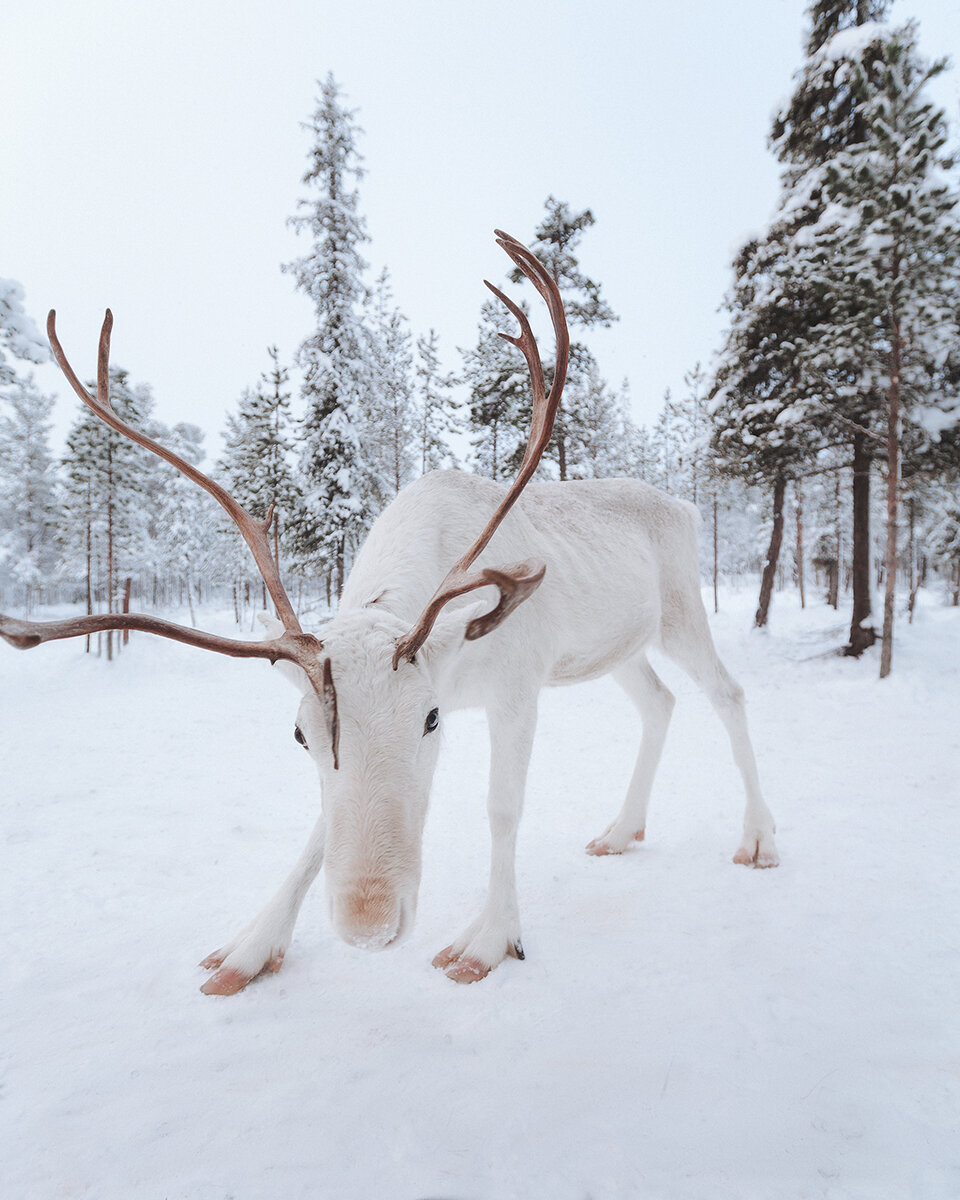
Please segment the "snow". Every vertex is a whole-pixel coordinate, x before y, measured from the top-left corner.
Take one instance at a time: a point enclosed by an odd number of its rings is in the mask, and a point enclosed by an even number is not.
[[[864,22],[863,24],[851,26],[837,33],[824,44],[819,53],[826,62],[837,62],[843,59],[855,60],[860,58],[865,50],[874,43],[885,41],[891,36],[891,28],[883,22]]]
[[[201,996],[198,961],[247,922],[288,871],[317,814],[313,767],[292,738],[296,694],[259,662],[238,662],[139,635],[114,665],[85,656],[79,643],[55,643],[24,654],[0,645],[0,742],[3,810],[2,1127],[4,1194],[23,1200],[279,1200],[608,1200],[944,1198],[960,1195],[960,1118],[958,796],[960,612],[925,594],[914,626],[899,622],[893,677],[879,684],[876,661],[816,656],[842,640],[842,617],[815,605],[801,616],[791,595],[777,594],[767,635],[748,633],[753,591],[725,593],[714,629],[722,654],[746,688],[764,787],[778,820],[782,867],[762,873],[732,866],[743,802],[722,729],[695,688],[666,663],[661,669],[680,700],[657,782],[647,842],[619,858],[591,859],[582,850],[615,813],[632,766],[638,721],[610,680],[544,694],[518,855],[526,962],[508,961],[479,985],[457,987],[431,968],[430,959],[479,909],[486,877],[485,728],[478,712],[449,716],[428,826],[420,914],[408,942],[381,954],[364,954],[336,940],[325,919],[321,886],[308,897],[284,968],[230,999]]]

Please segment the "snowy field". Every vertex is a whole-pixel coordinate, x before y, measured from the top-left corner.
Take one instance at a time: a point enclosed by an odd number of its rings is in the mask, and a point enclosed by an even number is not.
[[[722,729],[699,693],[667,663],[661,671],[680,698],[655,790],[646,843],[617,858],[591,858],[582,849],[616,813],[635,757],[638,727],[631,705],[609,680],[544,694],[520,842],[519,877],[526,962],[507,961],[480,985],[455,986],[429,963],[481,906],[486,877],[485,726],[476,712],[449,717],[428,823],[419,915],[413,934],[400,948],[367,955],[338,941],[327,926],[319,883],[308,898],[283,969],[230,998],[202,996],[199,959],[238,932],[279,884],[305,841],[319,804],[312,764],[292,738],[296,693],[262,663],[226,659],[140,635],[116,665],[84,657],[79,642],[19,653],[0,645],[3,953],[0,957],[0,1195],[16,1200],[590,1200],[793,1200],[935,1200],[960,1196],[960,872],[960,613],[928,595],[912,628],[899,624],[893,678],[880,685],[875,655],[858,662],[812,657],[842,639],[842,623],[826,608],[800,617],[790,596],[777,595],[769,635],[748,633],[753,592],[727,596],[713,629],[723,658],[745,686],[764,787],[779,824],[780,869],[760,872],[731,865],[744,803]]]

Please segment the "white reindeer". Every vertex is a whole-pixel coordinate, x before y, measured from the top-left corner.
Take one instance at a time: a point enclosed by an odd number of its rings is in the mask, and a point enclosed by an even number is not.
[[[306,892],[323,864],[330,917],[338,935],[357,947],[377,950],[398,941],[413,923],[420,877],[422,836],[438,748],[436,732],[445,714],[463,707],[485,707],[492,741],[488,804],[492,844],[488,896],[480,914],[432,961],[454,981],[482,979],[508,955],[523,959],[515,874],[515,848],[541,688],[613,674],[640,710],[643,729],[637,762],[622,809],[586,850],[595,855],[617,854],[644,837],[648,800],[675,699],[647,661],[651,645],[678,663],[706,693],[726,727],[747,794],[743,835],[733,861],[764,868],[777,865],[773,818],[762,797],[745,717],[743,692],[721,664],[712,642],[699,589],[695,509],[631,479],[527,484],[548,441],[565,376],[568,345],[562,307],[555,282],[529,250],[498,230],[498,241],[548,303],[557,337],[556,370],[549,398],[534,338],[522,310],[488,284],[521,323],[521,337],[507,339],[525,352],[534,388],[534,428],[519,475],[509,490],[489,480],[453,471],[429,474],[408,487],[375,522],[350,574],[336,616],[314,636],[302,632],[280,580],[267,537],[270,520],[256,521],[212,480],[115,417],[107,396],[110,312],[101,335],[97,398],[86,393],[62,353],[50,313],[48,329],[55,356],[80,398],[111,426],[165,458],[208,491],[231,513],[253,552],[279,614],[265,620],[272,636],[257,644],[221,638],[140,614],[105,614],[37,624],[0,616],[0,634],[18,648],[105,629],[134,628],[237,656],[270,658],[303,692],[294,734],[316,763],[322,786],[322,812],[301,856],[271,901],[240,934],[201,964],[216,971],[203,986],[205,993],[233,994],[264,970],[279,970]],[[471,590],[499,588],[499,603],[462,599]],[[434,591],[446,565],[456,563]]]

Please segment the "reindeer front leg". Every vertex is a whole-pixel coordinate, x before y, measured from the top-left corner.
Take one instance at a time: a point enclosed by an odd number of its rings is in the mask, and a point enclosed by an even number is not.
[[[207,969],[218,968],[200,989],[207,994],[230,995],[242,990],[251,980],[264,971],[279,972],[304,898],[322,866],[324,850],[325,823],[322,815],[317,822],[304,849],[293,868],[276,893],[259,914],[235,939],[203,960],[200,965]]]
[[[534,692],[488,705],[487,714],[491,744],[491,759],[488,812],[491,834],[491,863],[487,900],[481,913],[454,942],[434,957],[433,966],[444,969],[448,977],[457,982],[470,983],[483,978],[507,956],[523,959],[515,874],[516,837],[522,810],[526,778],[537,719],[537,696]]]

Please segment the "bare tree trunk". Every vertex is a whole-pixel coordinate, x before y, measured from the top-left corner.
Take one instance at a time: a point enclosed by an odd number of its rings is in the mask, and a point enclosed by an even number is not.
[[[852,565],[853,605],[849,643],[844,649],[844,655],[858,657],[877,640],[875,628],[862,625],[871,614],[870,523],[870,473],[871,459],[865,434],[857,430],[853,436],[853,532]]]
[[[795,513],[796,533],[795,554],[798,584],[801,609],[805,609],[804,546],[803,504],[802,487],[800,481],[795,480]]]
[[[895,609],[897,561],[900,448],[899,428],[900,418],[900,394],[901,336],[897,306],[894,300],[891,313],[891,373],[888,397],[887,458],[887,517],[885,563],[886,574],[881,649],[880,679],[888,677],[892,667],[893,632]]]
[[[92,566],[92,523],[88,515],[86,526],[86,611],[89,616],[93,613]],[[85,653],[89,653],[91,644],[89,633],[85,639]]]
[[[909,502],[909,580],[908,623],[912,624],[915,610],[917,595],[921,585],[922,575],[917,562],[915,528],[915,499],[911,495]]]
[[[769,610],[782,542],[784,519],[783,508],[786,484],[784,476],[778,476],[774,482],[773,499],[773,523],[769,545],[763,571],[758,606],[755,617],[755,627],[762,628],[767,624]]]
[[[566,439],[562,429],[557,432],[558,459],[559,477],[560,481],[566,481],[567,473]]]
[[[132,577],[128,575],[125,579],[122,606],[122,612],[127,615],[130,610],[130,603],[132,583]],[[124,629],[122,635],[122,644],[126,645],[129,641],[129,629]]]
[[[336,567],[336,595],[339,602],[341,596],[345,579],[345,538],[341,535],[337,544]]]
[[[838,471],[835,481],[835,525],[836,559],[830,578],[828,598],[828,602],[836,611],[839,607],[840,578],[842,566],[842,526],[840,500],[840,475]]]
[[[186,589],[188,601],[191,626],[196,627],[196,621],[193,600],[193,595],[189,577],[186,579]]]
[[[714,492],[713,501],[713,581],[714,609],[715,613],[719,613],[718,594],[718,502],[716,494]]]
[[[113,491],[112,454],[108,448],[108,491],[107,514],[108,546],[107,571],[107,610],[111,615],[114,610],[114,556],[113,533]],[[107,660],[111,662],[113,655],[113,631],[106,631]]]

